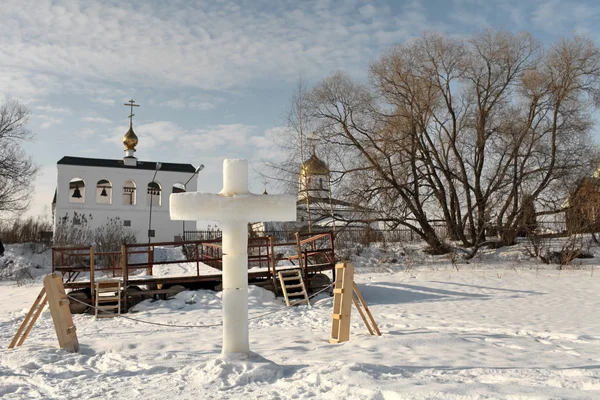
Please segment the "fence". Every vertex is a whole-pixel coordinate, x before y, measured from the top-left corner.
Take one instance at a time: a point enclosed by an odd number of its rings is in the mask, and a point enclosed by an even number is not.
[[[367,228],[346,227],[336,229],[335,236],[336,243],[355,243],[366,244],[374,242],[409,242],[420,241],[421,237],[412,230],[408,228],[397,229],[393,230],[383,230]],[[295,242],[295,238],[296,230],[272,230],[268,231],[251,232],[251,236],[258,237],[264,237],[269,236],[273,237],[275,243],[286,243]],[[185,231],[184,236],[186,241],[193,240],[206,240],[217,239],[221,237],[223,231],[217,230],[212,230],[208,231]],[[328,229],[313,229],[312,233],[305,232],[301,232],[301,237],[306,237],[321,233],[332,231]],[[442,238],[446,235],[446,226],[438,224],[433,227]]]
[[[391,230],[351,227],[337,227],[335,234],[335,239],[338,244],[367,244],[375,242],[386,242],[390,243],[411,242],[416,242],[422,240],[420,236],[411,229],[407,228],[403,228]],[[256,237],[264,237],[269,236],[273,237],[275,243],[287,243],[294,242],[296,230],[270,230],[266,231],[251,232],[251,236]],[[538,221],[536,233],[541,234],[560,234],[566,232],[566,222],[559,220],[548,220],[544,221]],[[184,231],[185,241],[196,240],[208,240],[221,238],[222,234],[222,230],[208,230],[204,231]],[[447,236],[447,229],[445,225],[437,223],[432,225],[438,236],[443,238]],[[485,232],[491,237],[496,235],[499,230],[491,228]],[[331,231],[322,229],[313,229],[312,234],[316,234]],[[311,235],[307,232],[302,232],[300,236],[307,237]]]

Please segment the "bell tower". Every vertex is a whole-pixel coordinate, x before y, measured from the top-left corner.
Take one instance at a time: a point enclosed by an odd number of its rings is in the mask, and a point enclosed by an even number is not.
[[[326,163],[319,159],[316,154],[314,147],[311,157],[302,164],[299,173],[299,183],[298,200],[306,200],[307,198],[312,200],[323,199],[329,201],[330,195],[329,185],[330,171]]]

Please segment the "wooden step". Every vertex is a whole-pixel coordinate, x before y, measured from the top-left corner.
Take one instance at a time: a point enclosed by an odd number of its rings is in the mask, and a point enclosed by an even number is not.
[[[96,308],[99,310],[113,310],[117,309],[118,305],[107,305],[105,306],[97,306]]]
[[[286,281],[299,281],[300,279],[299,277],[295,276],[293,277],[284,278],[281,280]]]
[[[96,318],[103,318],[114,317],[120,315],[121,309],[121,285],[122,285],[121,281],[115,280],[105,280],[103,281],[97,281],[95,287],[95,314]],[[113,304],[107,305],[102,305],[110,302]]]
[[[302,291],[301,292],[297,292],[287,293],[288,297],[306,296],[306,292]]]
[[[297,284],[289,285],[286,285],[286,289],[289,289],[302,288],[305,286],[301,283]]]
[[[301,270],[297,269],[280,271],[279,270],[278,275],[280,284],[287,306],[290,306],[305,303],[310,306],[310,303],[304,283]],[[304,298],[290,303],[290,297],[300,297],[301,296]],[[300,289],[302,290],[289,292],[290,289]]]
[[[113,288],[115,289],[105,290],[96,290],[96,294],[111,293],[113,294],[119,291],[119,288]]]
[[[119,301],[119,296],[98,296],[98,302]]]
[[[295,270],[293,271],[281,271],[279,272],[282,276],[287,277],[291,277],[296,278],[300,276],[302,276],[301,275],[300,271]]]

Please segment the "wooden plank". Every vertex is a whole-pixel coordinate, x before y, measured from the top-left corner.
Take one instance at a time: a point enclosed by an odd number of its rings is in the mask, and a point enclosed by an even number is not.
[[[287,292],[285,289],[285,282],[282,273],[284,271],[280,271],[278,275],[279,275],[280,283],[281,283],[282,293],[283,293],[286,304],[286,306],[290,307],[290,302],[288,297]]]
[[[353,282],[353,290],[356,294],[359,300],[364,308],[365,312],[369,319],[372,324],[373,328],[377,335],[377,336],[381,336],[381,333],[368,307],[366,302],[359,289],[355,282],[354,284]]]
[[[370,334],[371,335],[373,335],[374,334],[372,329],[368,322],[362,309],[360,305],[357,301],[353,295],[352,301],[362,319]]]
[[[107,302],[111,302],[118,301],[120,297],[118,296],[98,296],[98,303]]]
[[[310,237],[301,241],[300,242],[301,245],[304,244],[312,242],[316,242],[315,241],[324,237],[328,235],[328,233],[322,233],[324,234],[319,234],[315,236]]]
[[[68,304],[61,303],[61,300],[67,299],[62,282],[62,277],[60,273],[54,273],[44,277],[44,285],[51,313],[58,339],[60,347],[73,352],[78,352],[79,346],[71,314]]]
[[[333,314],[340,316],[332,319],[332,331],[330,339],[330,343],[341,343],[349,340],[350,334],[350,322],[352,302],[352,290],[346,290],[352,287],[354,276],[354,268],[352,264],[348,263],[336,264],[336,274],[335,289],[342,289],[334,293],[334,301]]]
[[[9,348],[13,348],[22,344],[31,330],[38,318],[47,302],[47,296],[46,298],[45,288],[42,288],[36,299],[33,304],[14,337],[8,347]]]
[[[289,297],[306,296],[306,292],[302,291],[303,292],[293,292],[289,293],[288,291],[287,296]]]

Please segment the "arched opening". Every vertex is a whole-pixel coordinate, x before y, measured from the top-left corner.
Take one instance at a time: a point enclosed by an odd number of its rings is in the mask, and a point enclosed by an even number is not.
[[[105,179],[97,181],[96,194],[96,204],[112,204],[112,186],[111,182]]]
[[[126,205],[135,205],[136,203],[136,186],[135,182],[129,180],[124,183],[123,190],[123,204]]]
[[[175,183],[172,188],[172,193],[181,193],[186,192],[186,189],[184,184],[180,183]]]
[[[85,202],[85,182],[80,178],[74,178],[70,180],[69,187],[69,202],[72,203],[80,203],[80,204]]]
[[[154,181],[155,182],[150,182],[147,187],[147,204],[150,205],[157,206],[161,207],[161,188],[160,184]]]

